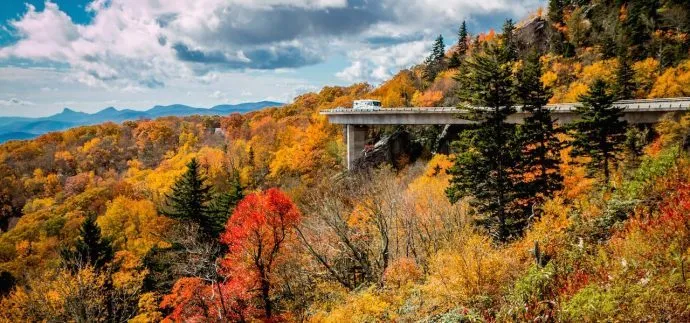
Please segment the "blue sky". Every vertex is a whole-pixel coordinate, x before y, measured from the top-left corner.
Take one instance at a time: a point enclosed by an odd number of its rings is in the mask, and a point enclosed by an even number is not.
[[[399,70],[421,62],[437,34],[443,34],[449,44],[455,41],[454,33],[462,20],[467,20],[472,32],[482,32],[500,26],[505,18],[522,18],[543,4],[543,0],[378,0],[51,0],[2,0],[0,4],[0,116],[43,116],[57,113],[65,107],[92,113],[108,106],[122,108],[147,109],[154,105],[179,103],[208,108],[217,104],[264,100],[288,102],[301,93],[318,90],[325,85],[344,85],[356,82],[381,83]]]

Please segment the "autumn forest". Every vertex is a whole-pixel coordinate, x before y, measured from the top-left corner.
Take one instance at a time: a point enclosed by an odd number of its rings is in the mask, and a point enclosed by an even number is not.
[[[429,56],[380,85],[329,86],[300,96],[285,106],[223,116],[168,117],[79,127],[0,145],[0,322],[89,322],[309,322],[658,321],[690,321],[690,113],[671,113],[655,124],[626,124],[614,100],[690,96],[690,3],[682,0],[550,0],[546,7],[517,22],[507,20],[500,31],[474,31],[458,21],[458,43],[448,44],[439,35]],[[355,99],[379,99],[384,108],[451,106],[469,110],[476,124],[462,128],[444,144],[444,126],[377,126],[369,132],[373,142],[402,135],[411,149],[353,171],[346,170],[343,131],[318,112],[338,107],[350,107]],[[564,125],[553,122],[547,103],[580,102],[578,122]],[[507,124],[506,119],[519,106],[531,113],[522,125]]]

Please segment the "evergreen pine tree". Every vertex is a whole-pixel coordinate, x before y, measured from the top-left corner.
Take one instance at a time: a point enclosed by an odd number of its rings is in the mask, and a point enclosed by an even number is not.
[[[77,271],[82,266],[89,265],[98,270],[102,268],[112,260],[114,256],[114,251],[110,239],[101,237],[101,231],[95,220],[95,216],[91,215],[86,218],[82,224],[79,231],[79,236],[74,249],[65,249],[61,250],[60,254],[63,262],[67,268],[73,271]]]
[[[550,0],[548,8],[548,19],[550,27],[550,35],[549,40],[551,52],[558,55],[563,55],[565,51],[565,37],[559,29],[559,27],[564,25],[564,17],[563,12],[565,4],[564,5],[564,0]]]
[[[526,117],[524,124],[519,127],[519,135],[522,148],[522,157],[517,168],[522,170],[523,174],[534,174],[534,179],[521,183],[521,190],[524,197],[529,203],[525,204],[529,208],[536,203],[541,203],[545,197],[552,197],[554,193],[562,188],[563,177],[559,173],[561,143],[556,136],[560,131],[556,129],[549,109],[545,107],[552,94],[541,82],[541,64],[538,53],[536,51],[525,60],[524,66],[517,75],[518,82],[516,92],[519,101],[523,106],[523,111],[530,112],[530,116]]]
[[[184,225],[174,228],[169,233],[168,239],[172,243],[172,248],[152,248],[143,260],[144,264],[149,271],[144,283],[148,289],[157,290],[168,290],[179,277],[186,276],[202,277],[206,279],[217,279],[218,272],[214,265],[216,259],[226,251],[225,247],[217,240],[224,230],[231,210],[231,205],[241,199],[242,193],[237,172],[230,177],[231,182],[227,190],[217,194],[206,182],[206,177],[202,174],[199,163],[193,158],[187,165],[187,170],[173,185],[161,213],[184,224],[193,224],[193,226]],[[253,151],[250,147],[249,155],[253,160]],[[194,230],[190,234],[187,230]]]
[[[444,39],[442,35],[439,35],[436,39],[433,46],[432,53],[433,60],[437,63],[442,63],[445,55],[445,48]]]
[[[621,120],[623,108],[613,106],[614,96],[608,92],[608,85],[601,79],[595,81],[587,93],[579,98],[582,105],[576,108],[580,118],[571,125],[574,130],[571,154],[576,157],[581,156],[586,156],[592,159],[587,165],[590,171],[603,170],[607,184],[610,176],[610,166],[621,149],[626,137],[627,121]]]
[[[563,13],[564,5],[564,0],[549,0],[548,11],[548,20],[553,24],[564,24],[564,17]]]
[[[606,33],[601,33],[604,34],[600,36],[599,44],[601,53],[603,59],[609,59],[615,57],[620,48],[626,48],[619,45],[613,35]]]
[[[649,128],[641,128],[634,126],[632,126],[627,129],[625,136],[624,149],[625,161],[629,169],[636,169],[639,165],[640,159],[639,157],[643,155],[643,149],[647,143],[647,139],[649,135]]]
[[[634,81],[634,72],[631,66],[627,55],[619,55],[619,64],[616,75],[616,84],[615,89],[616,95],[616,99],[620,100],[629,99],[633,98],[636,87]]]
[[[448,67],[451,68],[458,68],[462,64],[462,60],[460,54],[456,51],[457,52],[453,52],[448,62]]]
[[[467,54],[468,49],[469,35],[465,21],[463,21],[459,30],[458,35],[458,53],[463,56]]]
[[[452,177],[446,193],[450,201],[454,203],[462,198],[472,196],[471,205],[481,214],[476,223],[486,228],[498,241],[505,241],[519,234],[527,223],[527,217],[514,205],[519,196],[514,178],[514,166],[519,155],[519,149],[515,134],[515,126],[505,122],[507,117],[515,112],[513,97],[514,86],[511,78],[512,63],[505,61],[505,47],[489,44],[485,52],[476,54],[463,65],[467,70],[459,76],[461,87],[460,98],[472,106],[464,107],[469,111],[470,118],[478,122],[475,129],[463,132],[462,138],[454,144],[457,158],[449,171]]]
[[[214,237],[223,230],[224,223],[221,225],[217,219],[217,213],[210,208],[210,203],[212,200],[211,187],[207,185],[205,176],[201,173],[199,165],[196,159],[192,159],[187,165],[187,170],[174,184],[172,188],[172,192],[166,196],[166,207],[160,212],[169,217],[184,222],[190,222],[199,225],[203,232]]]
[[[235,170],[229,180],[229,186],[226,191],[216,194],[210,206],[211,211],[216,215],[212,218],[216,223],[215,227],[222,230],[214,233],[217,237],[221,232],[224,229],[228,219],[234,208],[244,197],[243,190],[240,181],[238,172]]]
[[[448,64],[450,68],[456,68],[460,66],[464,57],[467,53],[469,45],[469,35],[467,29],[466,23],[467,22],[463,21],[459,29],[458,34],[458,42],[456,51],[454,51],[450,59]]]
[[[623,47],[627,44],[633,59],[641,59],[647,56],[645,50],[647,42],[651,39],[651,31],[655,29],[647,24],[653,24],[653,20],[656,15],[656,11],[657,7],[651,3],[659,1],[641,1],[631,1],[628,5],[627,17],[623,24]]]
[[[512,20],[508,18],[503,26],[503,30],[501,35],[501,39],[503,43],[501,47],[502,49],[503,61],[508,62],[512,62],[517,60],[518,58],[517,41],[514,34],[515,26]]]
[[[429,82],[433,82],[439,72],[443,70],[445,66],[444,62],[445,56],[445,46],[443,36],[439,35],[436,39],[432,48],[432,51],[425,61],[424,75],[424,79]]]

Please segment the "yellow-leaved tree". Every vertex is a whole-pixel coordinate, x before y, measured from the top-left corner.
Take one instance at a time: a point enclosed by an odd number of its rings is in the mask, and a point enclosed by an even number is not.
[[[390,80],[383,84],[372,92],[371,96],[382,101],[382,105],[385,107],[398,107],[409,106],[416,89],[413,79],[414,79],[413,73],[407,70],[404,70],[397,74]]]
[[[649,96],[652,98],[673,97],[690,96],[690,60],[685,60],[675,67],[669,68],[656,80]]]
[[[434,107],[438,105],[442,101],[443,97],[443,92],[439,91],[427,90],[429,91],[422,92],[416,91],[413,96],[412,101],[412,105],[416,107]]]
[[[270,165],[271,170],[270,174],[273,178],[277,178],[283,175],[301,175],[306,174],[315,169],[320,169],[323,167],[331,168],[336,167],[340,164],[340,154],[343,150],[342,141],[337,137],[338,129],[329,123],[324,116],[314,114],[311,118],[309,125],[305,129],[294,127],[289,127],[289,134],[292,139],[289,145],[282,146],[276,151],[275,156]]]
[[[632,67],[634,72],[634,82],[637,86],[637,89],[635,93],[635,98],[643,98],[647,97],[656,81],[659,76],[660,65],[658,60],[651,57],[634,63]]]
[[[130,251],[138,257],[142,257],[154,246],[164,247],[167,243],[162,240],[163,234],[169,227],[171,220],[166,217],[158,215],[154,204],[148,200],[133,200],[123,196],[119,196],[109,203],[106,213],[97,219],[97,222],[101,228],[103,235],[111,237],[114,245],[117,249]]]
[[[616,59],[610,59],[608,60],[597,61],[590,65],[584,67],[580,73],[578,73],[578,79],[569,86],[567,91],[563,96],[558,99],[558,102],[577,102],[580,96],[584,94],[588,91],[590,86],[595,80],[600,79],[605,80],[608,84],[612,84],[615,82],[618,63]]]

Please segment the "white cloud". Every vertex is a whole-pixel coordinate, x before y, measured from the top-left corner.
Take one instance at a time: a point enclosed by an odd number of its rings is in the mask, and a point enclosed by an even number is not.
[[[296,95],[307,90],[311,91],[319,89],[307,80],[295,77],[278,76],[267,73],[250,73],[228,72],[218,73],[214,84],[207,84],[181,79],[171,79],[164,88],[144,88],[133,91],[122,89],[96,90],[75,80],[64,80],[70,71],[51,71],[13,67],[0,67],[0,116],[46,116],[60,112],[65,107],[91,113],[110,106],[139,110],[148,109],[156,105],[184,104],[197,107],[211,107],[218,104],[247,102],[264,100],[289,101]],[[45,92],[35,90],[47,86],[53,87],[57,91]],[[251,93],[241,97],[241,89],[251,89]],[[9,104],[13,101],[32,105]],[[219,92],[218,99],[211,96],[215,92]],[[4,93],[14,93],[9,95]]]
[[[476,21],[477,16],[500,16],[500,20],[512,17],[524,17],[537,8],[545,4],[545,0],[447,0],[443,1],[429,0],[382,0],[384,8],[390,10],[392,17],[376,24],[364,31],[361,37],[372,39],[379,39],[382,43],[358,44],[346,52],[351,64],[335,75],[339,78],[350,82],[361,81],[377,83],[387,80],[401,68],[406,68],[421,62],[428,53],[435,37],[442,33],[448,35],[453,35],[460,22],[465,20],[469,22]]]
[[[212,93],[211,93],[210,97],[213,98],[218,99],[224,97],[224,93],[220,91],[216,91]]]
[[[30,106],[35,104],[32,102],[19,99],[15,98],[11,98],[7,100],[1,100],[0,98],[0,105],[5,106]]]
[[[429,42],[422,40],[395,45],[391,47],[384,47],[376,49],[367,48],[363,48],[349,53],[349,58],[353,63],[349,66],[335,76],[350,82],[368,81],[376,83],[382,82],[388,79],[401,69],[410,67],[420,62],[420,58],[426,54]]]
[[[542,4],[545,0],[380,0],[165,0],[95,0],[87,6],[93,18],[88,24],[77,24],[53,2],[46,2],[45,9],[39,12],[31,5],[20,18],[9,22],[10,31],[18,37],[17,41],[0,49],[0,62],[19,59],[60,65],[59,71],[44,70],[1,76],[6,81],[32,75],[38,79],[24,78],[18,81],[34,89],[45,89],[41,100],[25,96],[45,108],[42,102],[76,101],[63,93],[78,93],[94,105],[124,93],[139,98],[138,102],[159,100],[175,88],[174,98],[198,99],[201,103],[219,99],[230,100],[273,97],[285,102],[305,88],[317,88],[312,81],[300,79],[300,67],[321,62],[335,56],[347,58],[349,66],[336,74],[339,80],[381,82],[401,69],[421,61],[435,36],[442,32],[449,36],[463,19],[473,20],[477,17],[509,16],[520,17]],[[98,99],[82,93],[83,87],[99,88]],[[286,88],[274,86],[276,80],[286,80],[290,85]],[[233,83],[233,91],[228,92],[219,85]],[[7,88],[0,87],[0,95],[11,97]],[[271,70],[259,78],[255,69]],[[217,91],[225,93],[224,97],[208,97]],[[45,82],[41,79],[53,79],[62,86]],[[309,77],[330,80],[333,75]],[[235,83],[228,81],[229,76],[237,78]]]
[[[171,53],[160,45],[156,36],[160,31],[152,16],[140,16],[130,10],[118,10],[114,8],[103,8],[97,11],[93,23],[86,25],[77,25],[54,3],[46,2],[45,9],[39,12],[32,6],[28,6],[28,12],[20,19],[10,23],[21,38],[16,44],[0,49],[0,59],[15,57],[40,61],[51,61],[70,64],[73,72],[70,77],[84,84],[108,88],[149,87],[159,85],[169,77],[179,77],[185,75],[186,69],[174,59]]]

